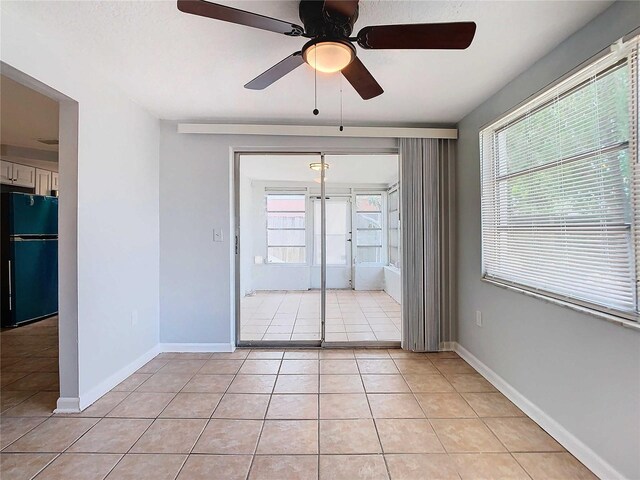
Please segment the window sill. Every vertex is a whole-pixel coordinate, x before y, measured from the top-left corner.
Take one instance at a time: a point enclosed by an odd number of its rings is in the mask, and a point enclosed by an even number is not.
[[[513,291],[557,305],[604,320],[611,323],[640,332],[640,323],[602,312],[579,305],[531,291],[482,277],[482,281],[507,290]]]

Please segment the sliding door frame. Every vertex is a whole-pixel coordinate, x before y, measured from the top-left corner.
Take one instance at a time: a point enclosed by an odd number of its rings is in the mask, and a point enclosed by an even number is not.
[[[338,342],[325,342],[326,300],[326,235],[325,202],[326,198],[325,171],[324,167],[325,155],[399,155],[399,149],[379,149],[375,150],[361,149],[347,150],[339,149],[335,150],[329,149],[298,149],[287,151],[244,148],[232,151],[232,179],[233,201],[232,222],[235,241],[234,246],[234,279],[235,345],[239,347],[284,348],[399,348],[401,342],[388,341]],[[240,157],[250,155],[318,155],[321,159],[321,192],[320,196],[321,206],[321,317],[321,340],[297,341],[268,341],[256,340],[244,341],[240,340],[241,320],[241,287],[240,278],[241,272],[240,257],[242,237],[240,230]]]

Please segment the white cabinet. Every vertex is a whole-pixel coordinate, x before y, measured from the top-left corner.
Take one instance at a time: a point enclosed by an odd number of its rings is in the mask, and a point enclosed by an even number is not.
[[[53,188],[53,176],[54,172],[25,165],[4,161],[0,161],[0,183],[29,188],[34,188],[39,195],[50,195],[50,192]],[[55,173],[56,177],[56,190],[57,188],[57,173]]]
[[[0,183],[9,184],[13,184],[13,163],[4,161],[0,161]]]
[[[48,170],[36,169],[35,175],[36,177],[36,183],[35,187],[37,195],[50,195],[52,187],[52,172]]]
[[[0,183],[29,188],[34,188],[37,195],[51,195],[51,190],[58,190],[58,173],[21,164],[4,161],[0,161]]]
[[[17,164],[13,164],[13,185],[18,186],[31,188],[35,187],[35,168],[33,167]]]
[[[34,188],[36,183],[35,174],[35,168],[29,166],[2,161],[1,170],[1,182],[18,186],[30,188]]]

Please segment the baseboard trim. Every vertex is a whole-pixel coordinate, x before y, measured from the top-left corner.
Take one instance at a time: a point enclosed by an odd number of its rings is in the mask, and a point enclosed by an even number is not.
[[[55,408],[54,413],[78,413],[81,411],[80,406],[80,401],[79,397],[60,397],[57,401],[56,410]]]
[[[129,364],[119,370],[107,378],[99,384],[87,392],[80,395],[79,402],[79,409],[83,410],[92,404],[144,365],[160,353],[159,345],[156,345]]]
[[[182,353],[195,353],[202,352],[206,353],[211,352],[222,352],[227,353],[234,352],[236,348],[234,344],[230,343],[161,343],[159,346],[161,352]]]
[[[512,386],[500,376],[457,342],[452,342],[457,353],[528,416],[537,423],[565,448],[595,474],[600,478],[611,480],[625,480],[624,476],[611,465],[590,448]]]

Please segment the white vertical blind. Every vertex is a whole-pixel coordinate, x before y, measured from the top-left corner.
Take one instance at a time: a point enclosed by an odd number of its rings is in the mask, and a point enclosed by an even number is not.
[[[635,252],[638,245],[634,217],[637,189],[637,95],[637,37],[621,51],[609,54],[480,132],[482,164],[482,242],[483,274],[486,278],[518,286],[631,318],[637,319],[638,303],[636,287],[637,267]]]

